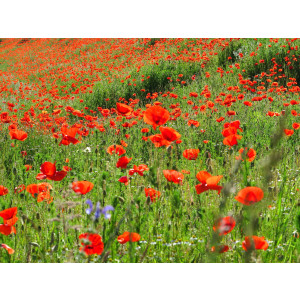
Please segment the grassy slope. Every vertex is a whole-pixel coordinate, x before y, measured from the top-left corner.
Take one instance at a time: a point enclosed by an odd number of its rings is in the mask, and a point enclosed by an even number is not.
[[[123,77],[94,83],[93,93],[82,94],[72,102],[74,108],[81,109],[82,105],[78,100],[82,97],[85,105],[95,111],[98,106],[114,107],[118,97],[131,98],[135,94],[140,101],[138,106],[144,108],[145,103],[160,101],[167,109],[170,104],[179,103],[182,113],[189,113],[191,119],[200,121],[200,127],[189,127],[182,117],[167,124],[182,134],[182,143],[177,145],[170,151],[164,148],[156,148],[149,142],[142,141],[141,127],[149,127],[142,121],[130,128],[124,128],[118,123],[121,133],[117,136],[114,129],[109,127],[109,120],[103,120],[106,133],[97,131],[84,138],[81,144],[58,148],[56,140],[46,135],[35,135],[34,130],[29,131],[29,138],[12,149],[8,134],[1,135],[1,151],[6,154],[0,160],[1,184],[11,190],[9,194],[0,198],[0,209],[18,205],[20,218],[17,224],[17,236],[1,237],[1,242],[6,243],[15,249],[16,253],[10,257],[1,252],[0,261],[26,262],[44,262],[87,261],[78,250],[78,235],[90,228],[101,234],[110,256],[93,257],[92,261],[107,261],[182,262],[241,262],[250,260],[241,247],[241,242],[249,231],[270,241],[268,251],[254,253],[253,260],[268,262],[299,262],[299,239],[293,237],[293,232],[297,230],[296,215],[300,213],[297,204],[299,181],[299,131],[291,137],[272,138],[274,134],[280,132],[279,117],[265,117],[268,110],[279,112],[286,109],[285,128],[290,128],[297,118],[291,116],[291,110],[297,106],[282,107],[283,100],[299,99],[299,95],[285,91],[280,95],[273,91],[266,94],[275,100],[271,103],[266,99],[252,103],[252,107],[245,106],[242,102],[257,96],[257,92],[246,92],[244,100],[235,102],[230,108],[216,104],[218,112],[207,110],[196,115],[188,101],[206,100],[202,95],[195,99],[189,97],[190,92],[201,93],[207,84],[211,93],[211,99],[215,99],[221,93],[237,96],[240,92],[228,91],[228,87],[237,86],[244,92],[243,85],[239,83],[238,73],[243,74],[244,79],[264,81],[267,91],[272,86],[264,78],[254,77],[262,72],[270,73],[271,60],[277,53],[286,53],[287,49],[279,46],[288,44],[281,40],[269,47],[270,41],[239,40],[231,42],[230,46],[216,55],[202,69],[200,63],[177,60],[165,61],[166,53],[161,49],[163,57],[155,60],[158,64],[146,60],[138,73],[133,66],[125,68]],[[35,177],[44,161],[57,161],[58,171],[64,164],[65,158],[69,158],[72,170],[62,182],[53,182],[53,195],[55,199],[52,204],[38,203],[26,192],[15,195],[12,190],[21,183],[26,185],[36,182]],[[145,163],[151,168],[143,177],[136,176],[127,188],[116,180],[126,172],[115,168],[117,158],[106,153],[108,145],[119,144],[125,133],[130,133],[126,155],[133,158],[131,165]],[[220,214],[233,214],[237,222],[236,228],[219,242],[234,248],[225,254],[214,256],[209,251],[215,240],[212,228],[215,218]],[[223,126],[215,121],[219,116],[225,116],[228,109],[237,111],[236,117],[226,117],[226,121],[239,119],[244,132],[239,145],[230,149],[222,143],[223,138],[221,134]],[[210,170],[213,175],[224,175],[222,182],[231,192],[227,198],[223,192],[220,198],[215,191],[197,195],[194,187],[197,182],[195,175],[199,170]],[[246,185],[259,186],[265,191],[265,199],[250,210],[233,199],[236,193]],[[87,199],[113,205],[115,209],[110,222],[102,219],[95,225],[85,213],[86,206],[83,202]],[[162,173],[163,169],[191,170],[191,175],[185,175],[184,185],[180,186],[166,183]],[[244,146],[253,147],[258,154],[253,163],[242,163],[237,170],[233,169],[238,149]],[[67,186],[76,179],[92,181],[96,186],[87,196],[76,196]],[[116,241],[116,235],[128,230],[140,233],[143,243],[121,246]],[[161,198],[151,205],[147,204],[143,188],[150,186],[162,192]],[[182,155],[183,149],[200,148],[200,155],[196,161],[187,161]],[[278,61],[287,77],[298,78],[297,69],[289,70],[280,54]],[[145,98],[146,93],[158,92],[158,96],[153,100]],[[231,68],[227,56],[233,57],[233,63],[239,63],[240,69],[236,67]],[[161,96],[169,91],[178,95],[177,99]],[[1,64],[2,71],[9,71],[8,60]],[[258,55],[250,57],[250,52],[255,52],[259,41],[263,44],[257,51]],[[169,53],[177,53],[177,46],[169,45]],[[29,172],[25,172],[24,164],[31,164],[34,168]],[[222,79],[217,71],[218,67],[222,67],[225,73]],[[38,76],[26,78],[31,83],[37,81]],[[289,80],[278,78],[280,85],[285,85]],[[71,64],[73,52],[66,46]],[[28,154],[24,159],[20,154],[20,150],[26,150]],[[120,82],[125,75],[132,75],[128,81]],[[80,118],[70,115],[71,124]],[[265,64],[253,65],[261,59],[265,60]],[[88,53],[91,47],[87,50],[87,61],[94,55]],[[136,78],[136,86],[128,85],[132,80]],[[27,109],[33,104],[23,101]],[[179,82],[175,81],[179,74],[183,74]],[[70,80],[66,83],[68,88],[74,83]],[[185,50],[184,40],[178,43]],[[238,56],[239,51],[245,55],[242,59]],[[104,42],[104,49],[112,47]],[[89,146],[92,152],[83,152]],[[205,72],[209,72],[211,77],[207,78]],[[136,52],[143,53],[142,47]],[[207,145],[202,140],[210,140]],[[196,79],[190,80],[195,73]],[[112,54],[119,54],[117,49]],[[165,77],[172,77],[172,82]],[[187,84],[180,84],[183,79]],[[57,86],[63,82],[56,81]],[[155,133],[150,127],[150,133]]]

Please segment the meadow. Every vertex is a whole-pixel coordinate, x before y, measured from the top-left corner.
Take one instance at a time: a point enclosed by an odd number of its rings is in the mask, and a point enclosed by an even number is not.
[[[300,216],[299,187],[300,147],[299,142],[300,40],[267,38],[251,39],[140,39],[0,39],[0,263],[11,263],[216,263],[295,263],[300,262]]]

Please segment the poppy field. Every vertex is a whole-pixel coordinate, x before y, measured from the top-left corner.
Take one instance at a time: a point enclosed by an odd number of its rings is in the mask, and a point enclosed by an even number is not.
[[[31,39],[0,39],[0,263],[180,263],[244,263],[300,263],[300,181],[299,177],[300,159],[299,129],[300,125],[300,40],[268,38],[248,39],[210,39],[206,38],[146,39]]]

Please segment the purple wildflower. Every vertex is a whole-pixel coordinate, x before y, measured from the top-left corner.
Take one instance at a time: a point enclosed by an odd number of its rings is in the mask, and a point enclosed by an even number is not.
[[[86,209],[86,213],[89,215],[92,213],[93,209],[93,204],[91,200],[89,198],[85,203],[89,205],[89,208]]]

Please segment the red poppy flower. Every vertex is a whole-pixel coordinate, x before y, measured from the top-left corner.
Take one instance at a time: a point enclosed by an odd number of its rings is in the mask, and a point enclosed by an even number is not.
[[[125,184],[126,187],[129,183],[129,178],[127,176],[123,176],[119,178],[118,181]]]
[[[36,177],[37,180],[42,180],[46,179],[56,181],[60,181],[66,176],[68,172],[63,170],[64,171],[56,171],[56,165],[55,167],[56,162],[53,163],[49,162],[45,162],[41,165],[40,170],[43,173],[39,173]]]
[[[148,108],[144,113],[144,122],[148,124],[153,126],[154,130],[159,126],[164,124],[170,119],[170,115],[168,111],[162,107],[158,105],[156,105]]]
[[[294,134],[294,130],[290,129],[292,130],[286,129],[284,129],[284,133],[288,136],[292,136]]]
[[[25,190],[26,186],[23,184],[20,185],[14,189],[15,194],[16,193],[20,193]]]
[[[0,186],[0,196],[4,196],[5,195],[9,193],[7,192],[9,192],[7,188],[1,185]]]
[[[254,149],[250,148],[246,155],[246,160],[250,162],[251,162],[255,159],[256,155],[256,151]],[[244,148],[241,148],[239,151],[240,155],[237,157],[235,158],[238,160],[242,160],[242,153],[244,152]],[[246,150],[247,152],[247,148],[245,148]]]
[[[238,195],[235,198],[236,200],[245,205],[251,205],[257,202],[261,201],[264,195],[263,190],[257,187],[247,187],[239,191]]]
[[[79,235],[79,239],[82,240],[81,243],[82,247],[79,250],[84,252],[87,255],[92,255],[94,254],[101,255],[104,249],[104,244],[102,240],[102,238],[99,234],[85,233]]]
[[[217,251],[219,253],[224,253],[228,251],[229,250],[229,246],[227,245],[218,245],[217,247],[213,246],[211,249],[211,252],[215,252]]]
[[[158,134],[150,136],[149,135],[149,139],[154,143],[155,147],[168,146],[173,142],[179,139],[181,136],[178,132],[171,128],[167,127],[160,127],[159,129],[161,133],[162,134]]]
[[[223,176],[224,175],[213,176],[207,172],[205,171],[201,171],[197,173],[196,178],[202,183],[195,186],[197,194],[200,194],[208,190],[217,190],[219,195],[223,187],[218,185],[217,185]]]
[[[7,236],[14,233],[15,235],[16,233],[16,228],[13,226],[12,226],[1,224],[0,227],[0,233],[5,235]]]
[[[86,181],[77,181],[72,183],[72,187],[73,191],[77,193],[78,194],[84,195],[91,191],[93,189],[94,185],[92,182]]]
[[[112,145],[107,148],[107,154],[108,152],[111,156],[114,153],[119,155],[120,156],[126,153],[126,150],[120,145]]]
[[[191,160],[196,160],[200,151],[199,149],[187,149],[183,151],[183,155],[186,159]]]
[[[5,123],[10,123],[11,119],[8,114],[7,112],[4,112],[0,114],[0,122]]]
[[[62,126],[61,131],[63,138],[60,143],[59,145],[63,145],[62,144],[67,146],[68,145],[71,143],[73,144],[77,144],[81,142],[77,139],[75,137],[79,129],[77,126],[74,126],[70,128],[67,128],[67,126]]]
[[[146,197],[150,197],[151,202],[155,202],[160,196],[162,194],[158,191],[152,188],[146,188],[144,189]]]
[[[26,190],[35,198],[37,198],[37,202],[47,201],[48,205],[49,204],[53,201],[53,197],[51,197],[50,192],[50,191],[52,188],[52,186],[48,183],[41,183],[37,184],[31,184],[27,186]]]
[[[6,250],[7,250],[8,254],[12,255],[15,251],[13,250],[15,249],[10,248],[8,245],[4,244],[0,244],[0,248],[2,248]]]
[[[27,172],[32,169],[32,166],[31,165],[27,165],[26,163],[25,168],[26,173]]]
[[[116,103],[117,107],[118,114],[119,112],[122,115],[126,116],[131,114],[133,110],[133,108],[125,104],[121,103]]]
[[[188,170],[181,170],[181,173],[186,174],[190,174],[190,171]]]
[[[269,245],[268,244],[264,237],[252,236],[253,237],[246,236],[244,241],[242,242],[242,246],[245,251],[247,251],[251,249],[262,250],[267,250]]]
[[[142,173],[149,170],[149,169],[147,165],[143,164],[142,164],[138,166],[134,165],[134,168],[129,170],[129,175],[131,176],[135,174],[136,173],[137,173],[141,176],[145,175]]]
[[[9,133],[11,137],[11,139],[15,139],[18,140],[23,141],[27,139],[28,135],[26,132],[16,129],[12,129],[14,130],[10,130]]]
[[[300,123],[293,123],[292,127],[296,130],[298,130],[300,127]]]
[[[163,138],[169,142],[171,142],[170,143],[179,139],[180,139],[181,135],[176,131],[172,128],[168,127],[160,127],[159,129],[161,133]]]
[[[133,158],[129,158],[125,156],[121,157],[120,157],[116,164],[116,166],[117,168],[126,169],[128,164],[132,159]]]
[[[4,210],[0,212],[0,217],[2,217],[4,222],[4,225],[12,226],[17,222],[18,218],[17,216],[16,218],[17,212],[17,207],[12,207],[14,208],[11,208]]]
[[[152,135],[147,138],[147,139],[149,138],[150,140],[155,146],[156,147],[169,146],[171,143],[165,139],[163,137],[161,134],[155,134],[157,135]]]
[[[138,242],[140,239],[141,238],[139,234],[137,233],[124,232],[122,235],[118,236],[118,238],[117,239],[120,244],[124,244],[128,242]]]
[[[218,232],[220,236],[221,235],[225,235],[231,232],[234,228],[236,223],[233,217],[229,216],[222,218],[221,217],[213,227],[213,230]]]
[[[184,180],[184,175],[181,173],[175,170],[163,170],[163,173],[166,179],[170,182],[172,182],[176,184],[182,184],[183,178]]]

